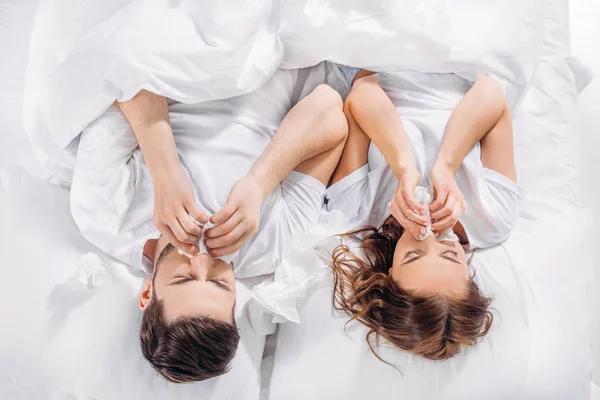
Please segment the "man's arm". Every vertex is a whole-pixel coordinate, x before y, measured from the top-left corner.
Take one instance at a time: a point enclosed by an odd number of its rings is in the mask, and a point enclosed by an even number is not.
[[[154,212],[153,221],[159,231],[168,238],[175,247],[189,254],[195,254],[199,251],[194,244],[201,231],[200,227],[194,223],[190,216],[200,223],[206,223],[208,219],[204,213],[199,209],[195,201],[191,181],[182,167],[179,160],[169,118],[167,102],[164,97],[143,90],[131,100],[126,102],[116,102],[117,106],[130,124],[135,134],[154,183]]]
[[[230,194],[227,205],[217,213],[211,217],[211,222],[221,225],[206,231],[207,240],[206,244],[212,256],[219,256],[237,251],[257,230],[260,216],[260,207],[264,198],[294,170],[310,175],[326,185],[329,181],[341,154],[347,135],[348,126],[342,110],[343,103],[340,95],[327,85],[320,85],[314,91],[299,102],[285,117],[270,143],[246,176],[235,185]]]

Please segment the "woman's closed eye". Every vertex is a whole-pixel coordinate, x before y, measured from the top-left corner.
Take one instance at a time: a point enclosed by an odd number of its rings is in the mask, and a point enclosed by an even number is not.
[[[454,250],[448,249],[441,253],[441,255],[451,254],[453,257],[458,258],[458,253]]]
[[[419,255],[420,257],[423,253],[419,250],[411,250],[404,254],[404,260],[406,260],[411,256],[413,256],[412,259],[418,258]]]

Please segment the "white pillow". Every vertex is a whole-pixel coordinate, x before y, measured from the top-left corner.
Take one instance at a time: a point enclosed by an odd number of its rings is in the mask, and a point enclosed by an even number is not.
[[[139,399],[227,399],[258,400],[260,388],[260,369],[265,337],[256,335],[250,324],[247,305],[253,281],[238,282],[238,310],[236,318],[242,339],[231,371],[226,375],[200,383],[180,385],[171,384],[156,374],[142,357],[138,337],[141,315],[136,297],[143,279],[140,271],[130,271],[104,256],[81,236],[70,217],[68,191],[33,177],[21,169],[11,169],[2,175],[3,188],[0,193],[0,250],[3,276],[0,282],[0,312],[4,320],[0,334],[0,391],[1,399],[52,399],[53,394],[59,393],[104,400]],[[75,291],[63,283],[79,264],[81,256],[90,252],[99,254],[110,275],[106,285],[84,292]]]

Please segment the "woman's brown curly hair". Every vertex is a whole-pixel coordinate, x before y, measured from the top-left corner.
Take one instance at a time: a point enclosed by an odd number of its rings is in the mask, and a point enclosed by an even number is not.
[[[380,228],[368,227],[347,233],[343,237],[350,237],[362,234],[366,235],[359,248],[365,253],[360,257],[354,254],[347,245],[343,244],[334,249],[331,262],[334,278],[334,296],[333,301],[335,309],[345,311],[351,318],[348,322],[356,320],[370,329],[366,337],[370,349],[381,361],[385,362],[374,349],[373,344],[379,345],[381,337],[401,349],[431,360],[446,360],[460,352],[462,346],[472,345],[480,338],[487,334],[494,318],[489,310],[491,300],[481,295],[477,286],[472,277],[468,281],[466,294],[460,298],[456,298],[438,294],[423,295],[407,292],[394,283],[388,271],[392,267],[395,247],[403,232],[403,227],[391,216]]]

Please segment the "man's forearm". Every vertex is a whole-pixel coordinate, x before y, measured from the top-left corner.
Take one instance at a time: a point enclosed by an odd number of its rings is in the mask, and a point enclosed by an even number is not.
[[[500,86],[492,77],[483,76],[479,78],[459,103],[453,112],[447,125],[437,159],[436,164],[448,168],[455,173],[458,169],[466,156],[476,143],[480,141],[496,124],[507,106],[506,99]]]
[[[116,102],[117,106],[131,125],[139,144],[152,177],[156,179],[162,174],[179,165],[179,160],[169,118],[167,102],[164,97],[143,90],[128,102]]]
[[[261,194],[266,196],[288,175],[303,162],[334,147],[345,138],[345,131],[341,135],[332,131],[339,128],[343,130],[347,128],[342,109],[342,101],[338,94],[329,88],[318,88],[301,101],[286,115],[274,137],[247,175],[260,184]]]

